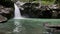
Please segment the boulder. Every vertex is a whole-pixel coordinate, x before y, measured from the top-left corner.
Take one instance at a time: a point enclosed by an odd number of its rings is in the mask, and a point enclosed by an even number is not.
[[[5,23],[6,22],[10,19],[14,17],[14,2],[10,1],[12,0],[7,1],[9,0],[0,0],[0,23]]]
[[[1,15],[0,16],[0,22],[3,22],[9,20],[7,18]]]

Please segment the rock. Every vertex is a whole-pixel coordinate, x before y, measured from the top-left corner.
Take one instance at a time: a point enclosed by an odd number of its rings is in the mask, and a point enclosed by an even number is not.
[[[51,5],[41,5],[41,7],[38,6],[40,6],[39,3],[26,3],[21,6],[22,8],[20,8],[20,9],[22,16],[30,18],[60,18],[60,12],[59,14],[60,11],[60,7],[59,9],[60,5],[55,4]],[[21,9],[23,8],[23,10]],[[56,16],[55,17],[55,15],[56,15]]]
[[[1,15],[0,16],[0,23],[8,20],[7,19],[7,18]]]
[[[13,2],[10,0],[5,0],[7,1],[3,0],[0,0],[0,23],[4,22],[4,23],[10,19],[14,17],[14,2]]]
[[[50,5],[49,8],[52,9],[58,9],[59,8],[56,4],[54,5]]]
[[[19,8],[21,6],[26,3],[18,1],[17,0],[16,4]]]
[[[0,23],[6,21],[10,19],[14,16],[14,12],[13,8],[9,8],[3,7],[4,8],[0,8]]]

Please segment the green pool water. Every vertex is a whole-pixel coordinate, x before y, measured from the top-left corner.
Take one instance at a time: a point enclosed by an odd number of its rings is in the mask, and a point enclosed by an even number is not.
[[[8,34],[17,34],[12,31],[14,30],[13,29],[17,26],[15,25],[14,24],[15,20],[16,21],[20,23],[22,27],[21,26],[21,30],[18,34],[47,34],[43,32],[46,32],[46,30],[43,25],[43,24],[47,22],[48,23],[51,25],[60,25],[60,19],[10,19],[8,22],[4,23],[0,23],[0,33],[1,33],[5,34],[3,33]]]

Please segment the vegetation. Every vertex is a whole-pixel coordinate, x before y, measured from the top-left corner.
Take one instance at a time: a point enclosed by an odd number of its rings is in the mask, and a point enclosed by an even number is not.
[[[24,2],[39,2],[39,1],[42,2],[42,4],[44,4],[44,5],[54,4],[54,3],[56,4],[57,3],[60,4],[60,0],[19,0]],[[15,0],[12,1],[15,1]],[[16,0],[16,1],[18,1]],[[9,0],[8,0],[9,1]]]
[[[51,1],[53,0],[41,0],[40,3],[43,5],[50,5],[55,3],[55,0]],[[33,1],[34,3],[38,3],[39,1]]]
[[[60,0],[56,0],[55,2],[56,4],[60,4]]]

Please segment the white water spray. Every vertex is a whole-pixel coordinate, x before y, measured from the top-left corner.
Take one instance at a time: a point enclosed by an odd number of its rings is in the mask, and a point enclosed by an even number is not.
[[[15,9],[15,11],[14,16],[15,14],[14,19],[22,19],[22,17],[19,9],[17,5],[15,4],[14,3]]]

